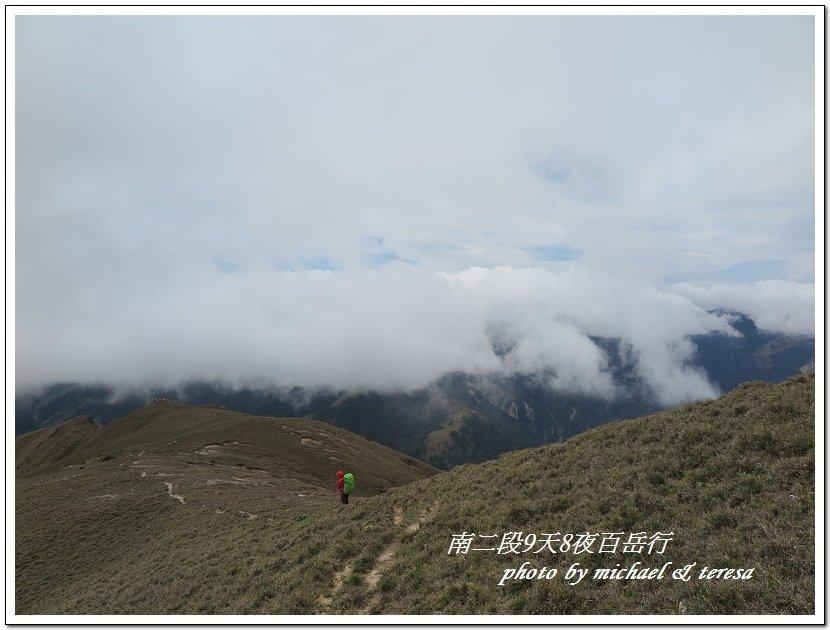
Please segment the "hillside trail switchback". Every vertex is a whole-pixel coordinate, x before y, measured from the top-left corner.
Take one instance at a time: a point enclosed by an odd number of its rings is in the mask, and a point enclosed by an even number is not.
[[[367,614],[379,601],[379,595],[377,587],[383,574],[394,564],[397,552],[401,545],[401,541],[393,541],[382,550],[375,560],[373,567],[364,578],[365,590],[373,594],[364,606],[359,609],[359,614]],[[351,564],[347,564],[344,568],[334,574],[330,594],[318,596],[317,602],[322,608],[321,613],[326,614],[335,597],[341,590],[346,579],[352,574],[353,568]],[[438,506],[438,502],[433,502],[428,508],[424,509],[416,520],[405,527],[404,532],[409,533],[415,533],[421,525],[431,520]],[[400,527],[404,524],[404,510],[398,506],[394,506],[392,521],[395,526]]]
[[[395,562],[397,553],[401,545],[400,539],[391,543],[382,550],[376,559],[373,567],[364,579],[365,588],[373,594],[360,610],[360,614],[367,614],[381,600],[377,587],[383,575]],[[430,521],[436,513],[439,503],[435,501],[422,511],[416,520],[406,526],[404,531],[408,534],[416,533],[422,525]],[[402,526],[404,519],[403,510],[395,505],[393,515],[393,525]]]

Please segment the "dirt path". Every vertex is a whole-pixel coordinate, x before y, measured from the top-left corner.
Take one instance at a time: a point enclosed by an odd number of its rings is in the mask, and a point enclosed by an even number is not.
[[[168,493],[171,497],[180,501],[182,505],[185,505],[185,498],[180,495],[173,494],[173,484],[170,482],[164,482],[168,489]]]
[[[401,544],[400,540],[392,542],[382,549],[369,572],[364,577],[364,591],[370,595],[367,601],[359,610],[358,614],[368,614],[380,601],[380,594],[378,586],[383,576],[395,563]],[[345,580],[351,575],[353,568],[350,564],[333,575],[333,582],[329,594],[318,596],[317,603],[321,606],[323,615],[327,612],[337,594],[341,589]],[[438,502],[433,502],[430,506],[423,510],[415,521],[406,526],[404,530],[407,534],[416,532],[425,523],[433,518],[438,508]],[[399,528],[404,525],[405,516],[402,508],[394,505],[393,510],[392,523]]]
[[[330,595],[320,595],[317,600],[317,603],[321,605],[325,608],[328,608],[331,604],[335,595],[341,590],[343,583],[352,572],[352,565],[346,565],[343,569],[334,575],[333,584]]]
[[[394,561],[397,552],[400,547],[400,543],[394,542],[384,548],[377,558],[374,566],[370,572],[366,575],[364,582],[368,590],[375,590],[381,578],[384,573]]]
[[[417,520],[406,527],[406,533],[414,533],[424,524],[431,521],[437,511],[439,505],[437,501],[434,501],[429,507],[422,511]]]
[[[380,602],[380,596],[377,587],[383,575],[395,562],[397,553],[401,546],[400,541],[395,541],[386,546],[378,556],[373,567],[364,579],[366,590],[372,594],[368,601],[360,610],[360,614],[367,614]],[[433,502],[429,507],[422,511],[417,520],[410,524],[405,529],[406,533],[414,533],[425,523],[433,518],[438,508],[438,502]],[[393,517],[393,524],[397,526],[403,525],[404,519],[403,509],[395,505]]]

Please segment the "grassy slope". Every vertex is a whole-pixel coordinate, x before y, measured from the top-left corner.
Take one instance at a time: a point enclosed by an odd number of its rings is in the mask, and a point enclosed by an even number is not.
[[[258,504],[251,488],[220,483],[208,488],[174,486],[173,492],[187,497],[184,506],[117,459],[96,463],[102,474],[66,478],[76,469],[63,468],[18,482],[17,612],[405,613],[607,614],[717,614],[812,613],[814,605],[814,377],[802,375],[780,385],[750,383],[721,398],[591,430],[564,443],[511,453],[486,464],[464,466],[369,497],[359,497],[343,510],[324,493],[302,497],[270,487]],[[501,534],[509,531],[578,533],[592,531],[674,531],[665,555],[500,555],[490,552],[447,555],[453,533]],[[561,579],[496,584],[505,569],[526,562],[565,569],[574,561],[590,568],[626,566],[637,560],[650,567],[666,561],[721,567],[756,567],[750,581],[589,581],[570,587]],[[230,439],[217,425],[217,441]],[[94,499],[109,492],[118,498]]]
[[[256,611],[255,603],[238,596],[250,579],[257,582],[262,573],[287,576],[279,549],[281,537],[299,541],[313,552],[317,548],[304,533],[316,529],[338,508],[333,475],[338,468],[354,471],[357,481],[354,501],[439,472],[425,464],[326,423],[310,420],[248,416],[216,408],[194,407],[168,402],[152,405],[83,436],[65,458],[46,441],[34,448],[39,432],[17,438],[16,464],[23,467],[16,483],[16,604],[18,613],[191,612]],[[285,553],[301,583],[310,578],[308,571],[299,561],[305,554],[292,547]],[[55,430],[59,442],[76,432],[69,422]]]
[[[15,468],[16,476],[21,476],[69,456],[82,444],[90,438],[90,434],[99,429],[89,417],[80,416],[58,425],[34,431],[16,438],[16,447]]]
[[[379,585],[383,595],[372,609],[378,612],[526,613],[565,614],[571,613],[714,614],[810,613],[814,607],[814,377],[803,375],[777,386],[752,382],[719,399],[597,428],[560,444],[508,454],[494,462],[460,469],[397,489],[382,499],[404,505],[411,516],[426,511],[433,500],[439,504],[435,517],[406,541],[397,554],[398,570]],[[451,534],[464,531],[488,534],[510,532],[674,531],[675,535],[664,557],[626,555],[508,556],[487,552],[446,555]],[[562,571],[575,561],[593,569],[642,560],[645,566],[660,566],[661,561],[722,567],[756,567],[755,576],[749,582],[600,582],[566,586],[562,580],[495,585],[504,569],[528,560],[535,566],[557,566]]]

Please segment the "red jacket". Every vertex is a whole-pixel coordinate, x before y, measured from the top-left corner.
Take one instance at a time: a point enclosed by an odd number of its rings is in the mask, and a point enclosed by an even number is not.
[[[344,475],[343,471],[338,470],[337,473],[337,478],[336,487],[339,494],[342,495],[344,494]]]

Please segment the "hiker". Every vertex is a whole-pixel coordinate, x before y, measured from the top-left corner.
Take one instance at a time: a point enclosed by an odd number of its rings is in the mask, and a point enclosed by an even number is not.
[[[344,474],[342,470],[337,470],[337,476],[338,480],[336,486],[341,499],[341,504],[348,504],[348,500],[349,494],[354,490],[354,477],[352,473],[346,473]]]
[[[344,488],[344,474],[342,470],[338,470],[336,474],[337,478],[336,487],[339,494],[341,500],[341,504],[348,504],[348,494],[345,493]]]

